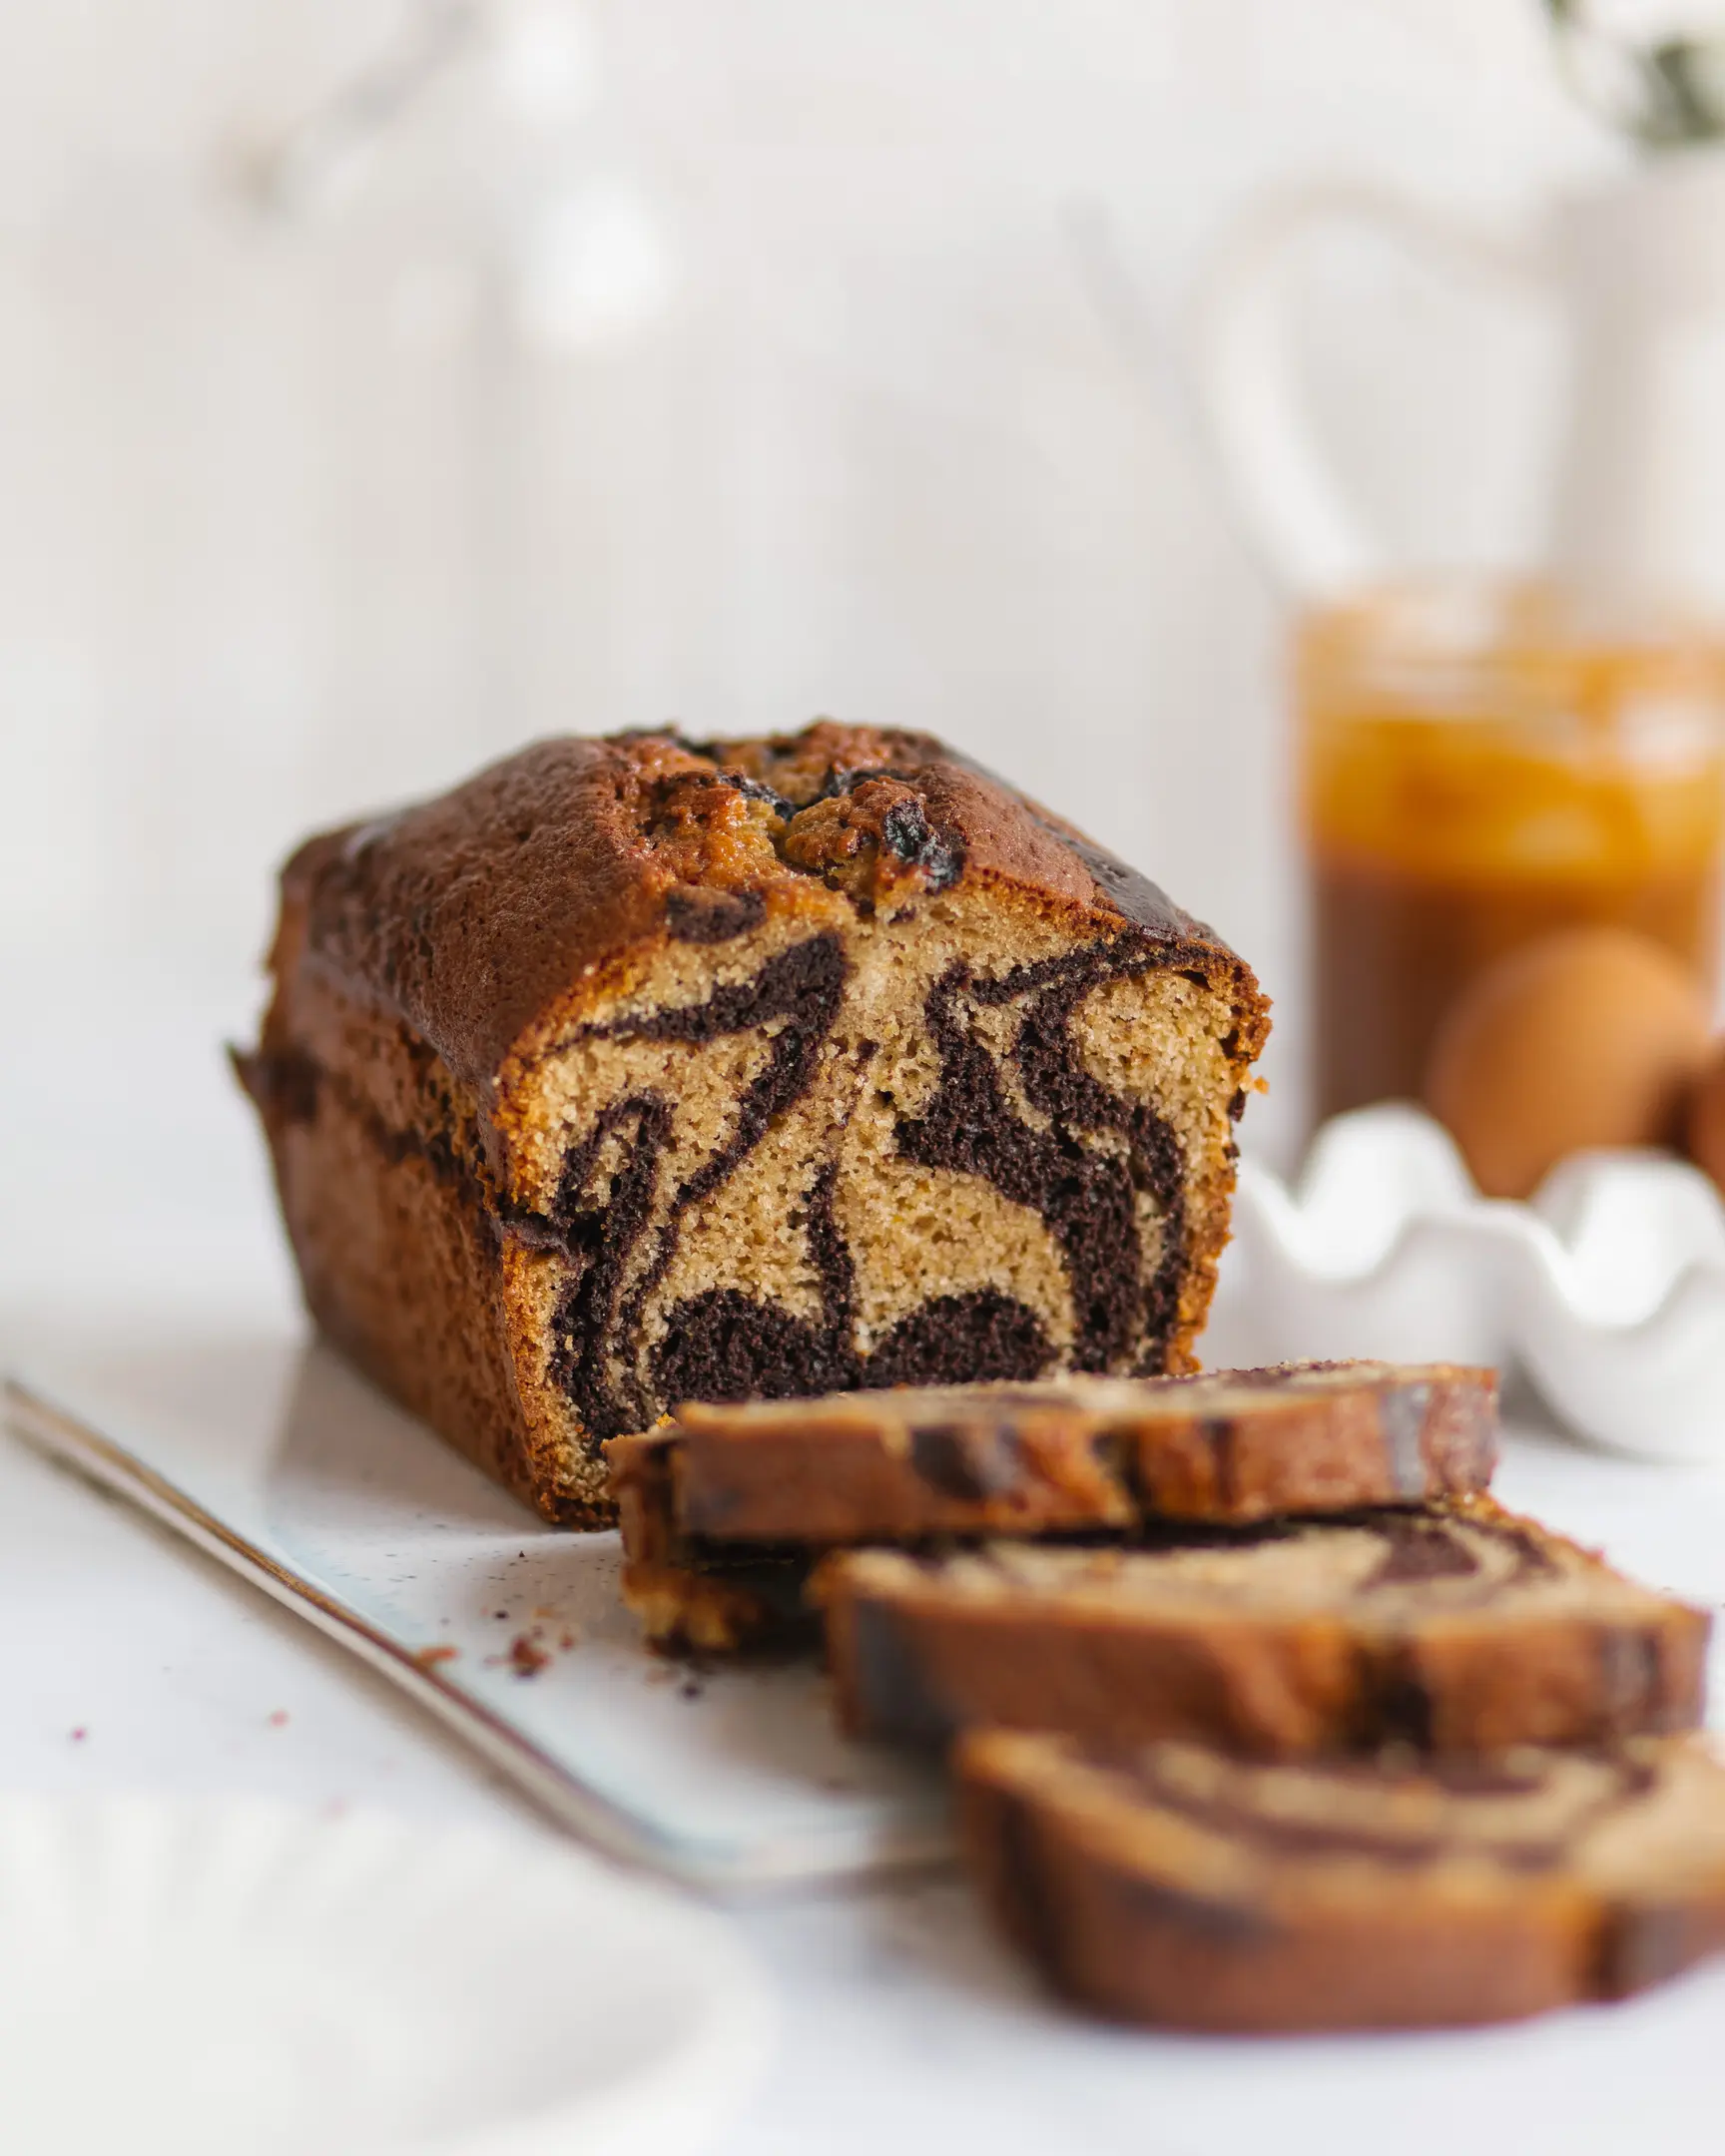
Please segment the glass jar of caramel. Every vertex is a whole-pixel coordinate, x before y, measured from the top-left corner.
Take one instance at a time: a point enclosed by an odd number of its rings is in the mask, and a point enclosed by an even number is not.
[[[1622,925],[1656,938],[1714,983],[1725,814],[1725,642],[1642,609],[1611,612],[1548,588],[1451,581],[1393,587],[1309,617],[1295,648],[1304,828],[1311,880],[1317,1111],[1321,1117],[1386,1097],[1418,1097],[1434,1035],[1455,996],[1479,970],[1518,944],[1577,923]]]

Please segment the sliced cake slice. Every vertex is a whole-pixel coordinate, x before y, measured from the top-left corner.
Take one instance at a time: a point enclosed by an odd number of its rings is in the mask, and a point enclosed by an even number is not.
[[[666,1653],[720,1655],[765,1651],[780,1652],[814,1646],[821,1638],[821,1617],[807,1597],[810,1553],[763,1545],[734,1544],[713,1555],[697,1555],[675,1528],[676,1502],[672,1484],[675,1448],[651,1438],[616,1438],[610,1446],[624,1557],[620,1584],[624,1602],[640,1622],[649,1644]]]
[[[1099,1754],[1058,1736],[979,1731],[962,1742],[957,1758],[961,1836],[973,1877],[998,1919],[1061,1993],[1116,2019],[1206,2030],[1261,2032],[1489,2022],[1641,1990],[1725,1945],[1725,1771],[1691,1738],[1643,1739],[1596,1751],[1516,1749],[1472,1762],[1258,1765],[1177,1741]]]
[[[797,1402],[680,1406],[668,1428],[615,1440],[609,1449],[625,1549],[624,1593],[661,1644],[736,1646],[781,1618],[782,1594],[757,1607],[763,1554],[819,1551],[867,1541],[1135,1530],[1144,1519],[1232,1523],[1476,1492],[1487,1486],[1496,1456],[1496,1378],[1491,1370],[1359,1361],[1132,1381],[1073,1376],[1034,1383],[899,1388]]]
[[[271,1010],[242,1074],[262,1114],[306,1302],[326,1336],[407,1405],[555,1519],[591,1526],[611,1518],[602,1445],[684,1400],[782,1397],[901,1383],[1188,1370],[1228,1230],[1235,1132],[1269,1017],[1251,971],[1218,937],[1070,826],[925,736],[821,723],[798,736],[692,743],[671,733],[538,743],[434,801],[308,840],[284,869]]]
[[[1481,1498],[1332,1520],[1271,1524],[1199,1545],[1087,1548],[1007,1541],[938,1556],[872,1549],[828,1558],[810,1589],[823,1606],[843,1721],[854,1734],[937,1746],[968,1725],[1037,1728],[1110,1743],[1185,1738],[1264,1757],[1356,1752],[1399,1740],[1438,1754],[1491,1750],[1515,1743],[1578,1744],[1694,1726],[1701,1711],[1709,1615],[1633,1583],[1586,1550]]]

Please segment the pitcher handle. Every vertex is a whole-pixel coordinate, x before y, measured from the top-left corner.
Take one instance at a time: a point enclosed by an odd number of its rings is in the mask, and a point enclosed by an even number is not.
[[[1197,384],[1233,493],[1273,571],[1304,600],[1323,600],[1384,577],[1393,565],[1310,428],[1291,362],[1287,302],[1298,250],[1319,229],[1353,226],[1382,234],[1417,256],[1472,277],[1527,286],[1543,280],[1539,258],[1530,242],[1486,231],[1367,181],[1330,179],[1309,182],[1249,212],[1224,245],[1200,291],[1196,323]]]

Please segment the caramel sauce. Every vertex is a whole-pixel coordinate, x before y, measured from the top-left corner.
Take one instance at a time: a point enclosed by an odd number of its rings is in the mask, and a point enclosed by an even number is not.
[[[1456,996],[1491,961],[1544,933],[1582,923],[1628,926],[1665,944],[1709,982],[1715,977],[1725,791],[1725,652],[1708,638],[1663,627],[1603,635],[1549,593],[1522,589],[1489,596],[1439,586],[1423,593],[1387,593],[1314,617],[1298,643],[1304,822],[1311,879],[1317,1110],[1320,1117],[1387,1097],[1417,1097],[1434,1035]]]

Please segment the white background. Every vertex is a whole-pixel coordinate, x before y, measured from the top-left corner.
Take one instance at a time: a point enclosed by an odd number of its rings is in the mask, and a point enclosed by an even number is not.
[[[696,730],[791,727],[820,712],[938,728],[1096,830],[1241,945],[1281,1002],[1276,1095],[1248,1142],[1284,1146],[1298,1118],[1298,921],[1287,799],[1281,604],[1234,522],[1182,376],[1193,284],[1242,206],[1311,171],[1374,174],[1449,207],[1512,220],[1621,154],[1558,88],[1533,0],[493,0],[493,25],[350,157],[295,165],[332,182],[261,211],[254,182],[298,123],[412,52],[414,14],[390,0],[68,0],[0,16],[0,960],[18,969],[7,1002],[40,1004],[41,967],[98,1004],[115,976],[190,984],[241,1023],[268,922],[272,865],[303,828],[442,784],[538,732],[684,721]],[[1410,563],[1472,561],[1512,551],[1531,497],[1548,405],[1540,327],[1452,297],[1373,252],[1316,261],[1308,339],[1314,403],[1354,481]]]

